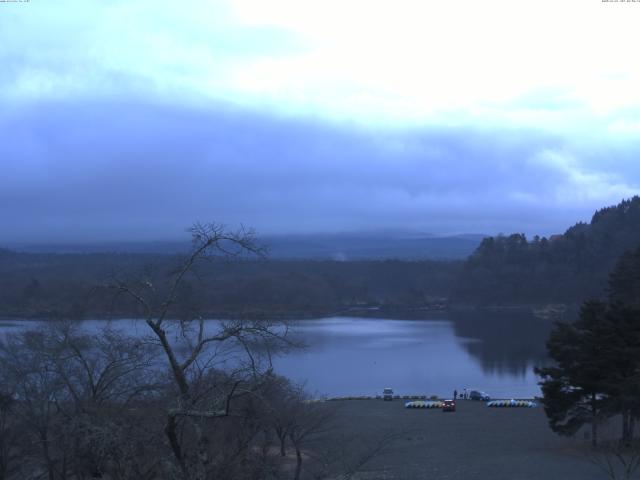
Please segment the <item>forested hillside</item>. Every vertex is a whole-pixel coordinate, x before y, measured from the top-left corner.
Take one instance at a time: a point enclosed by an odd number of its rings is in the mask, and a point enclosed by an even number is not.
[[[598,297],[604,295],[608,275],[618,258],[624,253],[640,245],[640,197],[636,196],[617,205],[601,209],[594,214],[590,223],[578,223],[561,235],[544,238],[534,237],[531,241],[522,234],[486,238],[465,264],[453,294],[454,298],[459,301],[484,304],[503,304],[561,302],[578,302],[587,297]]]
[[[448,260],[465,259],[476,249],[485,235],[473,234],[440,237],[427,234],[400,231],[386,233],[370,232],[326,234],[289,234],[260,236],[261,243],[267,247],[269,259],[276,260],[286,260],[301,259],[350,261],[355,260]],[[7,245],[13,250],[26,253],[99,253],[184,254],[189,251],[190,243],[187,238],[181,241],[117,242],[94,242],[57,244],[35,243],[19,243]]]
[[[430,304],[437,298],[448,296],[461,266],[461,262],[417,261],[376,261],[246,260],[216,260],[202,263],[183,283],[179,301],[174,308],[174,315],[179,316],[195,309],[210,315],[289,315],[298,316],[330,314],[351,308],[368,308],[378,305],[392,310],[401,307],[417,308]],[[134,305],[124,299],[114,302],[114,292],[101,287],[114,279],[122,279],[131,282],[143,277],[155,278],[154,285],[162,285],[167,275],[174,270],[182,257],[174,255],[128,254],[29,254],[0,251],[0,316],[7,317],[74,317],[130,316],[138,313]]]

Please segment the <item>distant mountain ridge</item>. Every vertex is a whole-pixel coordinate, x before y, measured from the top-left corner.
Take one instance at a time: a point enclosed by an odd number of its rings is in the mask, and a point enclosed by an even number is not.
[[[371,260],[394,259],[409,260],[438,259],[449,260],[466,258],[476,249],[485,235],[477,234],[469,234],[440,237],[422,233],[409,233],[375,232],[373,233],[356,233],[261,236],[258,240],[268,248],[268,257],[274,259],[310,259],[347,261],[352,260]],[[107,243],[20,245],[12,246],[14,250],[29,253],[134,253],[173,254],[187,252],[190,246],[190,242],[161,241],[157,242],[111,242]]]
[[[430,236],[405,236],[354,234],[338,234],[326,235],[307,235],[266,237],[265,242],[270,246],[270,257],[275,258],[284,258],[299,259],[306,258],[344,260],[354,260],[399,259],[403,260],[422,259],[462,259],[467,257],[477,248],[483,236],[475,238],[467,238],[455,236],[444,237]]]

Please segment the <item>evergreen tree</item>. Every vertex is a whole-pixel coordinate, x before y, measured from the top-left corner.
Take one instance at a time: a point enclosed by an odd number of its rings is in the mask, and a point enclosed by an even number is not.
[[[629,305],[615,304],[609,308],[600,341],[603,345],[602,353],[603,359],[611,367],[606,379],[605,389],[609,398],[609,408],[612,414],[620,414],[622,418],[622,440],[626,446],[633,440],[634,420],[640,416],[640,309]]]
[[[617,262],[615,267],[609,277],[609,297],[612,304],[616,303],[634,306],[640,306],[640,246],[634,250],[625,252]]]
[[[587,301],[582,307],[579,321],[574,324],[558,323],[552,332],[547,343],[549,354],[556,364],[552,367],[536,368],[536,373],[542,377],[541,385],[543,394],[542,402],[552,431],[564,435],[573,435],[586,424],[591,424],[592,444],[597,445],[597,426],[599,421],[608,411],[607,380],[610,372],[609,357],[602,355],[603,346],[599,339],[606,320],[606,305],[598,301]]]
[[[640,197],[636,196],[615,206],[605,208],[596,212],[590,223],[578,223],[566,230],[564,234],[528,241],[523,234],[501,235],[484,239],[475,252],[469,257],[460,274],[453,296],[457,301],[497,304],[528,303],[576,303],[585,298],[600,297],[606,290],[608,275],[618,258],[628,249],[637,249],[640,244]],[[634,280],[630,282],[629,272],[620,270],[621,280],[616,283],[618,291],[623,292],[627,290],[634,292],[636,302],[640,302],[640,249],[630,254],[622,261],[623,267],[635,272]]]
[[[609,392],[613,400],[613,409],[622,415],[622,441],[628,445],[633,440],[635,419],[640,417],[640,247],[634,250],[625,252],[617,262],[609,278],[609,323],[613,328],[609,335],[601,340],[607,344],[611,356],[612,370],[609,381]]]
[[[587,301],[582,306],[579,320],[573,324],[557,324],[550,337],[547,346],[550,357],[556,362],[553,367],[536,369],[542,378],[541,385],[544,397],[543,403],[552,429],[557,433],[571,435],[586,423],[591,423],[594,446],[597,441],[597,424],[600,418],[619,414],[622,419],[622,442],[628,446],[633,440],[635,419],[640,417],[640,247],[634,251],[625,253],[618,261],[609,278],[609,302]]]

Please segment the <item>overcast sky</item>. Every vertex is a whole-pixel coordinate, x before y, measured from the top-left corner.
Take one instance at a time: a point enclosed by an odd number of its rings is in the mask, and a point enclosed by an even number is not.
[[[545,235],[560,232],[579,220],[589,220],[592,211],[640,192],[640,33],[640,2],[615,3],[598,0],[474,1],[255,0],[184,2],[157,0],[65,1],[0,2],[0,242],[36,242],[171,239],[183,237],[185,228],[197,220],[249,225],[267,234],[392,229],[413,230],[438,234],[520,232]]]

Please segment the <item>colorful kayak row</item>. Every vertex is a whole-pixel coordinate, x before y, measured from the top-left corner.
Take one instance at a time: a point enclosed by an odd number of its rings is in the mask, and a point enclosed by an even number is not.
[[[384,400],[384,396],[378,395],[376,396],[356,396],[334,397],[327,398],[324,400],[329,401],[354,400]],[[402,396],[398,395],[394,395],[392,398],[395,400],[420,399],[425,399],[428,398],[424,395],[406,395]]]
[[[509,400],[496,400],[487,402],[487,407],[517,407],[532,408],[537,406],[536,402],[525,400],[516,400],[513,399]]]
[[[496,400],[487,402],[487,407],[515,407],[532,408],[538,406],[535,402],[527,400]],[[416,408],[418,409],[443,408],[443,401],[411,401],[405,403],[405,408]]]
[[[443,408],[443,401],[411,401],[405,403],[405,408],[427,408],[425,409],[434,408]]]

